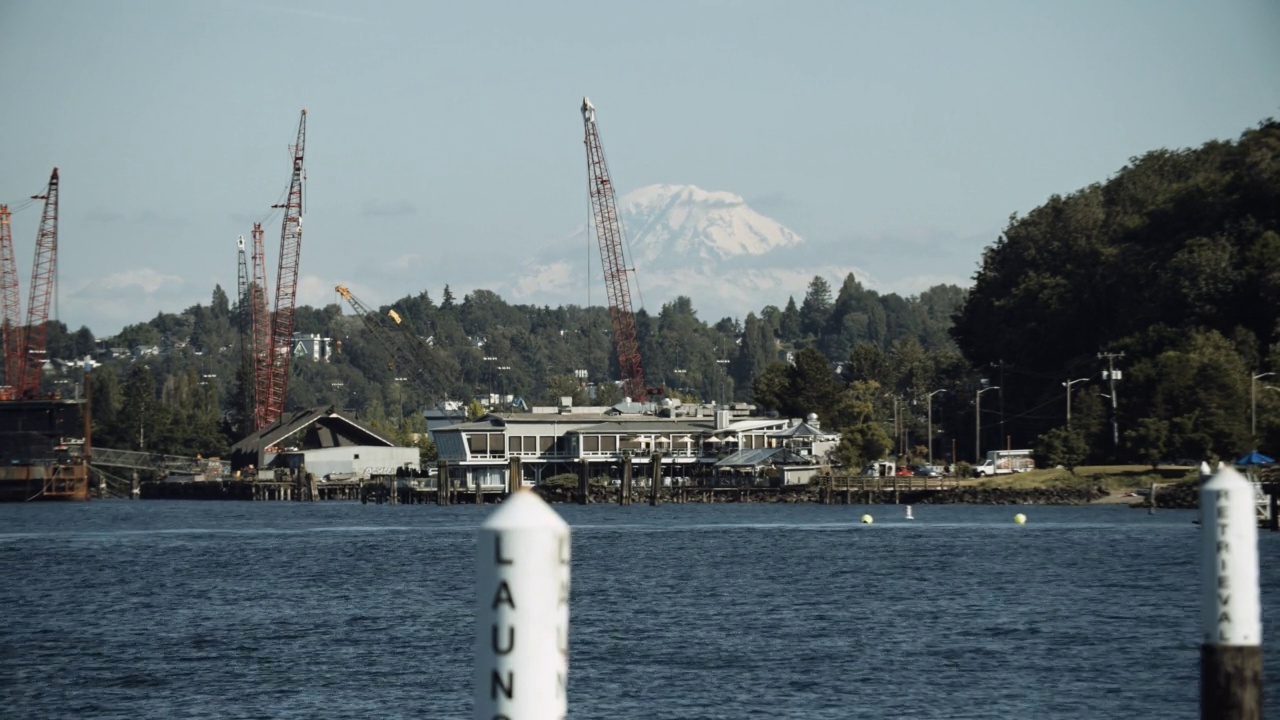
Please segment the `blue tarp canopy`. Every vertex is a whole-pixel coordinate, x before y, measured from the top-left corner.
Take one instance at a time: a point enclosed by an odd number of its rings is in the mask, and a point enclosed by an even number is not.
[[[1234,464],[1243,466],[1252,465],[1262,465],[1274,463],[1274,459],[1255,450],[1241,457]]]

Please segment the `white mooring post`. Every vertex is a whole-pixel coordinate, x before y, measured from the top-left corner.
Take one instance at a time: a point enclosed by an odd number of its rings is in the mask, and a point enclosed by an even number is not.
[[[570,528],[534,491],[518,490],[507,497],[480,527],[477,546],[477,614],[475,668],[475,720],[561,720],[567,716],[567,686],[570,567]]]
[[[1201,522],[1201,625],[1202,629],[1200,699],[1202,720],[1256,720],[1261,718],[1262,696],[1261,620],[1257,534],[1254,491],[1250,483],[1231,467],[1222,467],[1200,487]]]

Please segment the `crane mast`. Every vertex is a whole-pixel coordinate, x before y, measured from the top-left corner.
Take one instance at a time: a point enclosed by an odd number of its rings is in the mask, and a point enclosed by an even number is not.
[[[2,332],[4,384],[0,389],[0,399],[6,400],[13,399],[19,379],[21,364],[21,346],[22,340],[19,283],[10,223],[10,212],[7,205],[0,205],[0,321],[3,325]]]
[[[236,323],[241,335],[242,353],[247,360],[252,357],[252,346],[250,294],[249,287],[250,278],[245,239],[241,234],[237,239],[237,312]]]
[[[269,346],[270,377],[265,399],[258,398],[266,425],[272,423],[283,413],[291,364],[291,349],[302,231],[305,132],[307,112],[304,107],[301,114],[295,143],[291,146],[292,160],[292,175],[286,203],[274,207],[285,209],[282,225],[274,309]]]
[[[257,404],[255,367],[257,347],[254,342],[253,325],[253,314],[254,289],[251,285],[251,279],[248,248],[244,235],[237,237],[237,269],[237,306],[236,323],[239,330],[241,342],[241,365],[246,382],[242,392],[245,397],[248,415],[247,423],[252,431],[258,430],[255,419]]]
[[[584,96],[581,108],[585,129],[585,141],[589,178],[589,193],[609,304],[609,311],[615,350],[624,386],[624,394],[640,402],[647,400],[648,396],[638,344],[626,262],[623,249],[624,237],[617,209],[616,194],[607,167],[595,117],[595,107]]]
[[[35,261],[22,346],[19,379],[16,389],[18,398],[33,398],[39,395],[46,352],[48,329],[47,324],[56,272],[59,177],[56,166],[52,172],[45,194],[31,197],[44,200],[44,208],[37,237]]]
[[[252,352],[253,384],[253,431],[260,430],[270,424],[265,401],[269,392],[271,377],[271,321],[266,302],[268,282],[265,267],[264,232],[260,223],[254,223],[251,235],[251,260],[252,268],[249,289],[249,310],[250,344]]]

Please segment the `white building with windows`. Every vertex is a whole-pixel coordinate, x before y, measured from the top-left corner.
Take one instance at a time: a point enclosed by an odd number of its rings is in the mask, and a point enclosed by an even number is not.
[[[629,456],[635,478],[651,478],[654,461],[661,463],[661,476],[690,484],[759,484],[769,468],[771,482],[788,485],[808,481],[825,462],[826,455],[838,444],[841,437],[798,419],[739,416],[726,409],[692,408],[683,416],[661,417],[650,414],[625,414],[612,410],[589,412],[540,412],[538,407],[534,412],[490,414],[473,421],[434,429],[431,433],[441,461],[448,463],[451,477],[465,487],[499,488],[504,486],[517,458],[524,485],[536,485],[558,474],[581,472],[585,462],[589,477],[619,478],[622,461]]]

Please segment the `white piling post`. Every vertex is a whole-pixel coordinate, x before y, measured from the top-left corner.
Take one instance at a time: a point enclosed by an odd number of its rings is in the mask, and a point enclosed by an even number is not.
[[[568,525],[534,491],[518,490],[507,497],[480,527],[477,548],[477,608],[474,717],[478,720],[561,720],[567,716],[567,686],[570,566],[570,531]]]
[[[1261,718],[1262,696],[1261,618],[1257,537],[1254,491],[1250,483],[1231,467],[1223,467],[1201,486],[1200,501],[1202,522],[1200,564],[1201,586],[1201,719],[1206,720],[1240,720]]]

